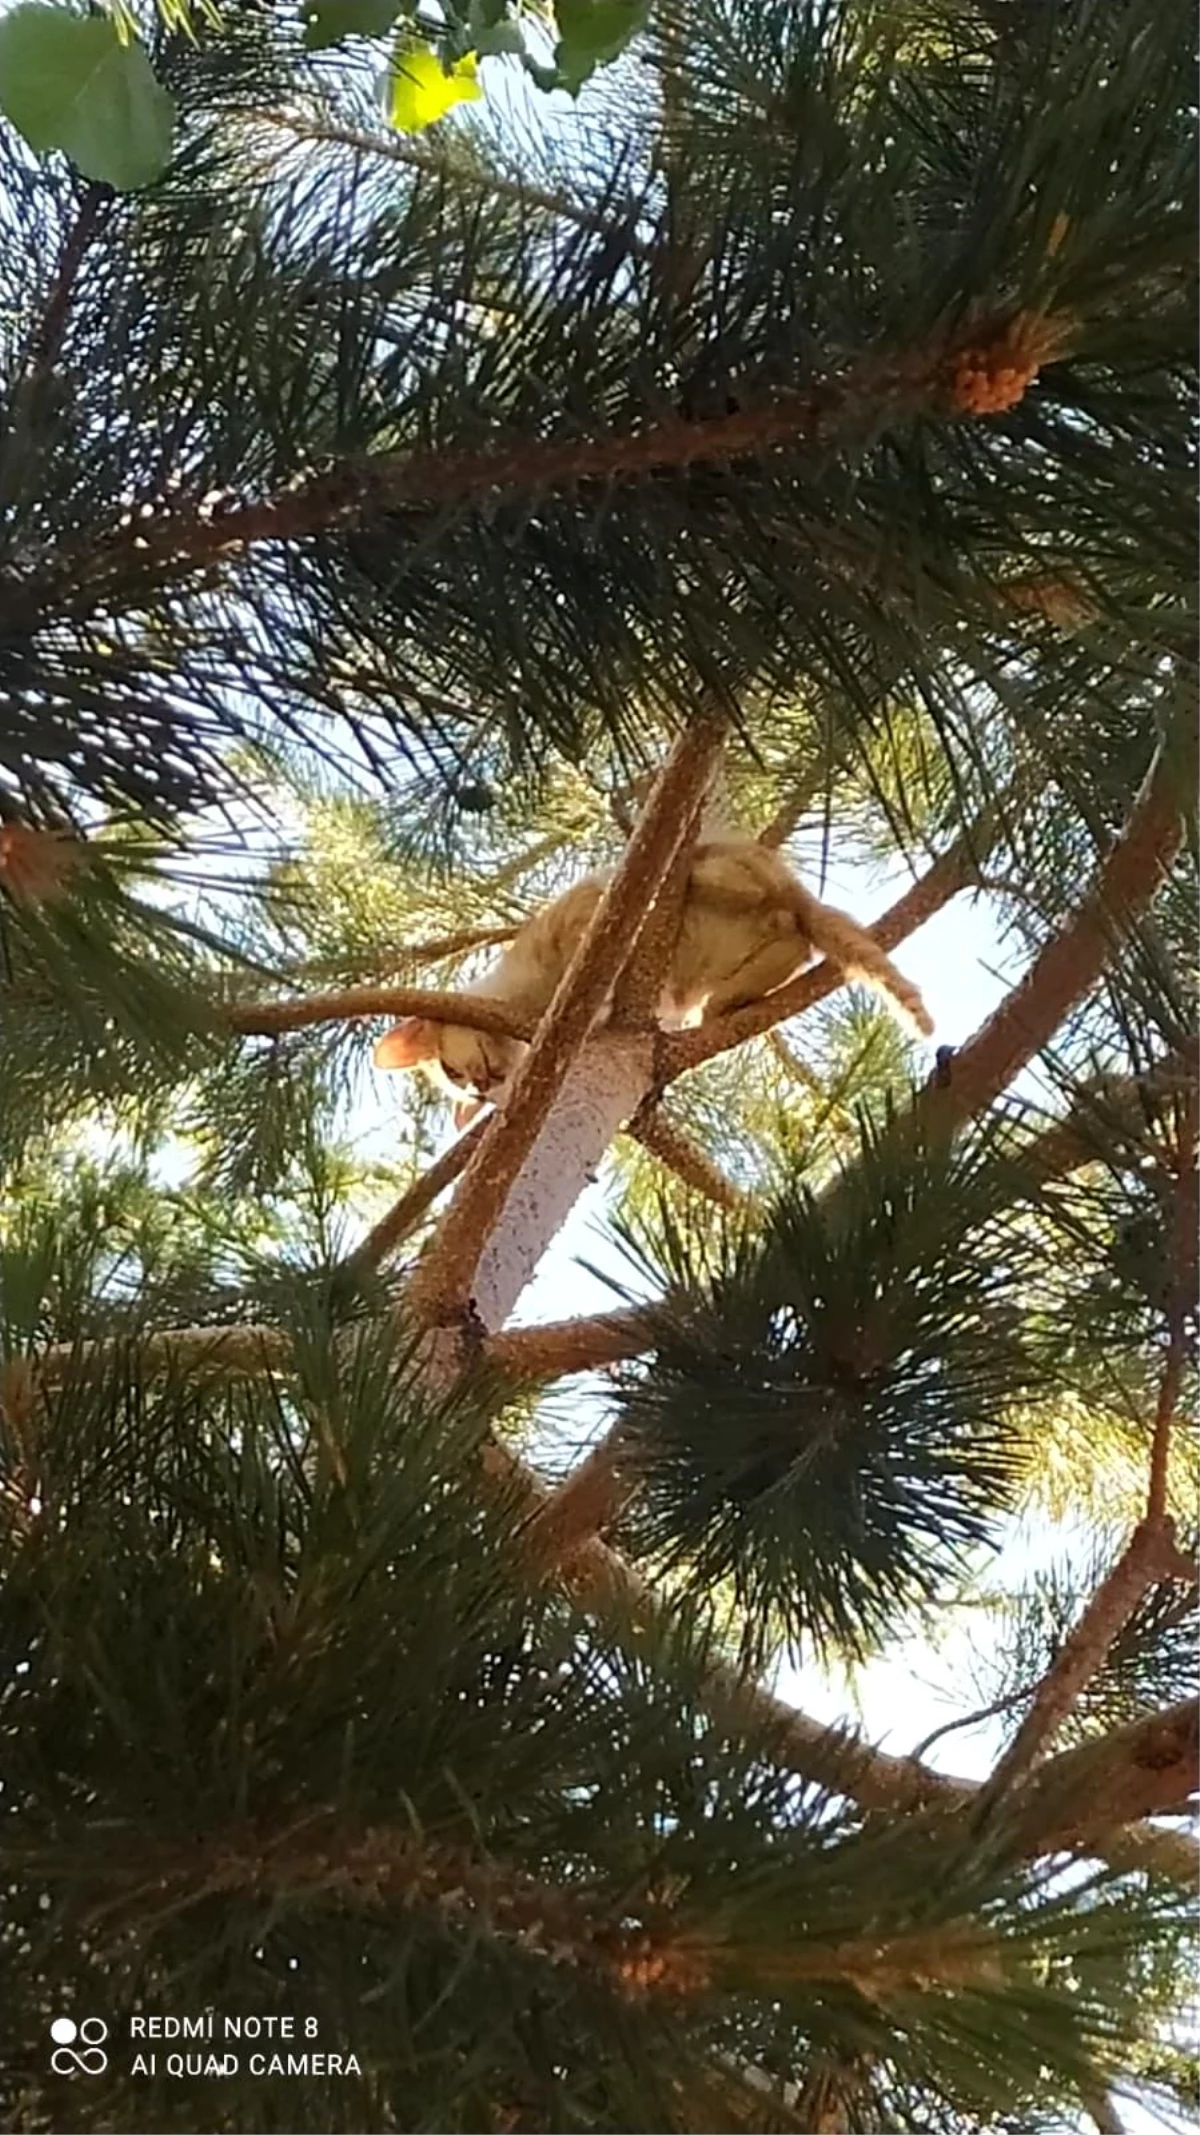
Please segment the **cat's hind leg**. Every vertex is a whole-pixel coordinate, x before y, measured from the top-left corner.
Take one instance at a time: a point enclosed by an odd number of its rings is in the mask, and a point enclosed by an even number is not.
[[[797,933],[774,938],[760,945],[732,972],[723,977],[708,995],[704,1011],[705,1020],[760,1000],[790,980],[811,960],[812,951],[807,941]]]

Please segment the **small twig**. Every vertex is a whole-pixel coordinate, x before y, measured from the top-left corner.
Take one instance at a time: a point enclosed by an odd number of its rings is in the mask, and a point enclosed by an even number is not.
[[[387,160],[469,190],[491,193],[523,207],[535,207],[586,230],[602,233],[626,228],[610,215],[605,215],[566,194],[561,194],[450,157],[393,136],[378,135],[323,119],[307,119],[298,114],[263,110],[247,114],[254,121],[288,133],[301,140],[348,148],[358,153]],[[630,236],[630,250],[634,255],[648,257],[652,248]]]
[[[748,1211],[756,1206],[756,1197],[730,1180],[696,1143],[655,1104],[638,1114],[626,1131],[692,1189],[722,1208],[734,1212]]]
[[[811,1066],[801,1057],[776,1028],[767,1033],[768,1046],[790,1077],[810,1093],[821,1096],[825,1096],[825,1088],[821,1078]]]
[[[970,1728],[1012,1709],[1034,1693],[1036,1685],[1026,1684],[999,1697],[986,1706],[955,1718],[936,1727],[915,1746],[909,1754],[916,1760],[923,1761],[933,1744],[954,1732]]]
[[[1098,2135],[1126,2135],[1125,2127],[1115,2109],[1111,2095],[1101,2086],[1089,2087],[1085,2103],[1085,2109],[1092,2120]]]
[[[826,763],[820,764],[819,768],[812,769],[811,761],[808,776],[799,778],[789,795],[758,835],[758,843],[776,850],[787,842],[821,790],[826,773],[833,765]]]
[[[518,930],[515,923],[507,926],[466,928],[450,934],[388,949],[382,945],[360,961],[353,983],[390,984],[398,971],[406,967],[438,963],[483,947],[500,946],[510,941]],[[279,976],[292,984],[312,980],[330,979],[344,981],[352,963],[351,959],[313,958],[281,969]]]
[[[461,1172],[486,1131],[487,1120],[479,1119],[404,1192],[355,1249],[337,1267],[334,1274],[357,1280],[371,1273],[410,1235],[428,1209]]]

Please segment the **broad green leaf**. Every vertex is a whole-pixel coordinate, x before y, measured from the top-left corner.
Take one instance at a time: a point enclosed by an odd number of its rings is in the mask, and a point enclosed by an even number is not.
[[[559,36],[555,52],[558,86],[575,93],[598,67],[617,58],[648,21],[651,0],[556,0],[555,15]]]
[[[400,132],[416,133],[424,130],[460,102],[479,100],[483,94],[476,80],[476,55],[472,53],[457,62],[449,74],[444,72],[438,55],[430,47],[399,49],[394,59],[390,82],[389,115],[391,124]]]
[[[134,39],[123,41],[109,17],[76,15],[56,6],[28,3],[0,16],[0,108],[35,152],[62,150],[84,176],[124,191],[144,187],[160,175],[171,158],[175,101],[156,79],[144,47]]]
[[[306,47],[312,52],[336,45],[351,35],[377,37],[386,34],[401,12],[412,12],[402,5],[402,0],[306,0],[304,11],[304,34]]]

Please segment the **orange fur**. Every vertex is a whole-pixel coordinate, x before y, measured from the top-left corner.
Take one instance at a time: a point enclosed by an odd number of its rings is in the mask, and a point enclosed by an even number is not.
[[[701,1010],[713,1016],[761,999],[794,977],[818,952],[882,994],[925,1036],[933,1027],[918,990],[900,974],[872,937],[849,916],[823,904],[805,889],[778,853],[746,838],[704,841],[695,849],[676,946],[660,997],[660,1012],[674,1019],[693,1018]],[[602,897],[608,876],[594,873],[531,916],[490,972],[465,990],[493,1000],[536,1022],[544,1014]],[[490,1099],[504,1086],[527,1048],[522,1040],[409,1018],[382,1037],[374,1052],[376,1066],[404,1069],[420,1064],[455,1098]],[[471,1117],[478,1106],[459,1102],[458,1113]]]

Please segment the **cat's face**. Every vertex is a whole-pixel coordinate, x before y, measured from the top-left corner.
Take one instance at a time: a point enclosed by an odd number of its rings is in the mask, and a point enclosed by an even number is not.
[[[461,1026],[446,1025],[419,1018],[406,1018],[383,1036],[374,1047],[373,1060],[376,1067],[402,1071],[422,1066],[441,1087],[456,1100],[454,1116],[457,1126],[466,1125],[488,1101],[494,1101],[501,1088],[507,1083],[527,1048],[522,1041]]]

